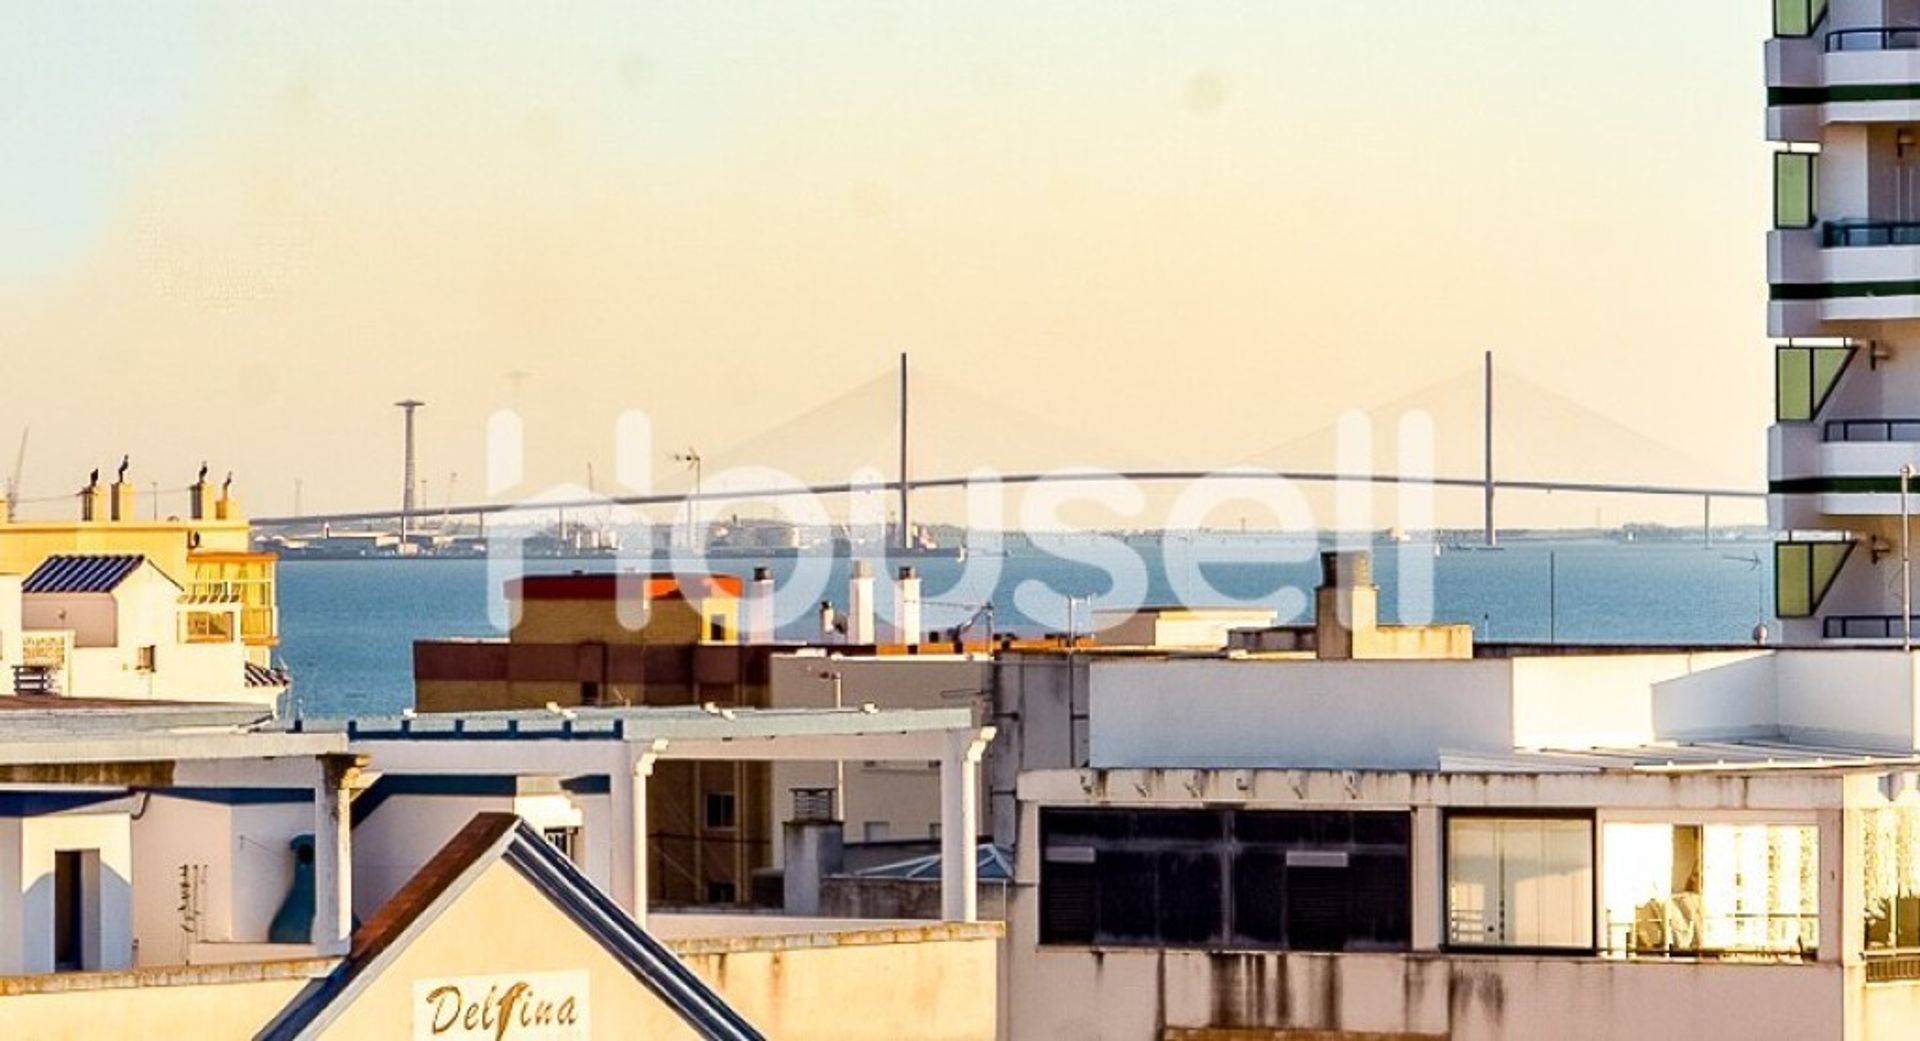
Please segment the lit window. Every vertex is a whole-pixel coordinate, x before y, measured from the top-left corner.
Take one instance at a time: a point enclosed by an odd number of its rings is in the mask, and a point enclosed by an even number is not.
[[[1816,828],[1810,825],[1672,824],[1609,823],[1603,833],[1606,866],[1604,894],[1608,952],[1631,957],[1702,957],[1750,954],[1813,956],[1818,940],[1818,845]]]
[[[1587,949],[1593,947],[1593,824],[1586,818],[1454,816],[1448,820],[1447,847],[1448,942],[1452,945],[1523,948]]]

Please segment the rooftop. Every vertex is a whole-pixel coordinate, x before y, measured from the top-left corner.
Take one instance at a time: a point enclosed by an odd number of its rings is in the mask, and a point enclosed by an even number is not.
[[[144,564],[147,558],[137,554],[115,554],[89,555],[75,554],[48,556],[25,580],[22,591],[29,594],[95,593],[111,592]]]

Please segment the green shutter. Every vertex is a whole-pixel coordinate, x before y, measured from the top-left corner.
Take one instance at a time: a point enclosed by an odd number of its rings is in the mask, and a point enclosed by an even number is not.
[[[1816,347],[1781,347],[1776,349],[1776,420],[1782,422],[1810,422],[1822,411],[1857,350],[1853,345]]]
[[[1812,227],[1817,222],[1817,154],[1809,152],[1775,152],[1774,157],[1775,229],[1803,229]]]
[[[1808,36],[1824,17],[1827,0],[1775,0],[1774,20],[1775,36],[1800,37]]]
[[[1802,618],[1811,616],[1813,608],[1810,599],[1810,570],[1811,560],[1810,545],[1779,542],[1776,546],[1775,572],[1776,576],[1776,615],[1782,618]]]
[[[1853,549],[1852,541],[1788,542],[1775,543],[1776,613],[1781,618],[1803,618],[1812,616],[1824,600]]]

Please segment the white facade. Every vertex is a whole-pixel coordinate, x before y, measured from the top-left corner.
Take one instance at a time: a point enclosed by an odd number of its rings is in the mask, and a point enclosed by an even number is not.
[[[1920,7],[1911,0],[1795,0],[1779,4],[1778,36],[1767,44],[1768,133],[1783,154],[1776,161],[1776,213],[1768,244],[1769,332],[1776,342],[1777,419],[1769,438],[1772,524],[1787,534],[1775,557],[1786,644],[1891,642],[1905,634],[1899,557],[1901,468],[1920,464],[1920,308],[1920,103],[1912,86],[1920,81]],[[1835,538],[1851,548],[1810,549],[1806,542]]]
[[[0,664],[10,667],[0,683],[9,693],[16,690],[11,665],[46,666],[53,693],[71,697],[208,702],[238,702],[272,707],[286,687],[280,683],[249,683],[248,646],[240,639],[239,604],[186,603],[181,588],[149,562],[130,573],[110,591],[23,593],[17,576],[0,576]]]
[[[1151,1040],[1190,1031],[1321,1031],[1455,1039],[1785,1037],[1869,1041],[1910,1036],[1920,992],[1906,952],[1920,937],[1920,846],[1919,657],[1887,648],[1672,652],[1590,650],[1445,661],[1354,662],[1272,658],[1111,658],[1088,665],[1089,766],[1021,773],[1003,1037]]]

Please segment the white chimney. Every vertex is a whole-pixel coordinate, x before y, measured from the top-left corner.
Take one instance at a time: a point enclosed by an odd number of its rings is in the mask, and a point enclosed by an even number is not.
[[[848,644],[867,645],[875,643],[875,582],[870,564],[865,561],[854,561],[852,567],[849,584],[848,615],[846,621],[846,637]]]
[[[895,608],[895,625],[898,642],[909,646],[918,645],[923,638],[922,619],[921,581],[914,567],[904,566],[898,569]]]
[[[748,644],[764,644],[774,642],[774,583],[770,568],[763,566],[754,568],[751,582],[747,589],[745,637]]]

